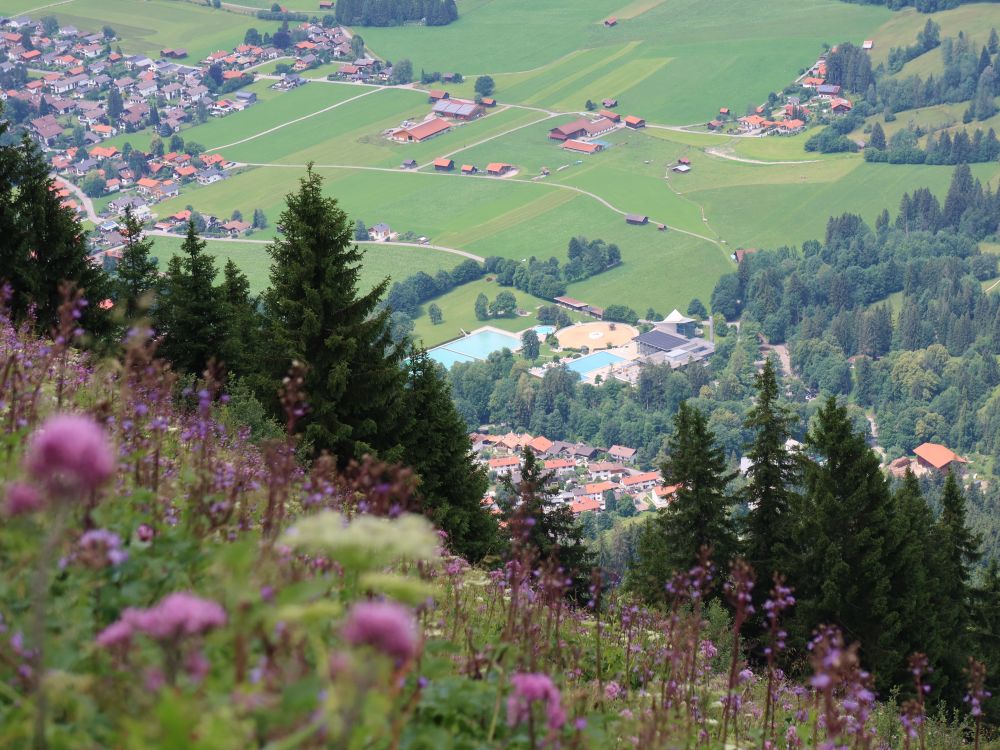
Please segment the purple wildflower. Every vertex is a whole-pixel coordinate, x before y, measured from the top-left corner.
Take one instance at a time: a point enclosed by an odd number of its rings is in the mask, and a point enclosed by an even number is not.
[[[96,641],[99,646],[106,648],[110,648],[119,645],[126,645],[130,643],[133,633],[132,627],[126,622],[119,620],[106,628],[97,636]]]
[[[130,626],[136,631],[141,632],[156,640],[167,641],[183,636],[199,634],[224,625],[226,621],[226,614],[223,608],[215,602],[201,598],[189,593],[175,592],[167,596],[151,608],[143,610],[129,609],[124,612],[121,620]]]
[[[393,658],[399,663],[403,663],[413,658],[417,652],[418,640],[416,625],[412,612],[402,605],[392,602],[361,602],[354,605],[348,614],[342,629],[342,635],[347,642],[355,646],[367,645]]]
[[[41,483],[67,490],[94,490],[110,477],[115,467],[114,458],[103,429],[92,418],[76,415],[58,415],[47,420],[32,437],[25,456],[25,465],[30,475]]]
[[[561,705],[561,694],[548,675],[540,673],[519,673],[512,676],[511,681],[513,690],[508,699],[508,725],[513,726],[526,722],[530,715],[532,703],[541,702],[545,704],[548,729],[557,731],[565,724],[567,717]]]
[[[6,501],[6,514],[11,517],[31,513],[40,509],[44,503],[40,494],[35,488],[28,484],[15,482],[8,487]]]

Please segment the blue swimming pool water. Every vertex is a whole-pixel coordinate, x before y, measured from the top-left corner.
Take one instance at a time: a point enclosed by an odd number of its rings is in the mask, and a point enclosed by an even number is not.
[[[539,325],[532,328],[540,337],[544,337],[555,332],[556,329],[555,326],[547,325]]]
[[[582,375],[585,375],[595,370],[626,361],[624,358],[606,351],[599,351],[569,362],[567,368]]]
[[[492,352],[507,348],[514,351],[520,348],[520,339],[517,335],[492,331],[481,331],[440,346],[429,351],[430,357],[448,369],[457,362],[467,362],[478,359],[486,359]]]
[[[463,362],[470,362],[475,358],[445,349],[439,347],[428,352],[430,358],[437,362],[447,369],[449,369],[456,363]]]

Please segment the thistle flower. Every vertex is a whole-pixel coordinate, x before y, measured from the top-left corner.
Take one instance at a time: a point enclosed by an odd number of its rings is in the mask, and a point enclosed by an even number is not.
[[[121,548],[121,538],[113,532],[103,529],[94,529],[84,533],[80,538],[77,544],[78,550],[74,557],[89,567],[100,568],[119,565],[128,559],[128,553]]]
[[[8,486],[5,509],[6,515],[13,517],[34,512],[40,509],[43,504],[43,500],[39,492],[32,485],[16,482]]]
[[[120,645],[126,645],[130,643],[133,635],[133,628],[126,622],[119,620],[106,628],[97,636],[96,642],[100,647],[109,648]]]
[[[545,704],[547,723],[548,728],[554,731],[560,729],[566,722],[566,714],[561,705],[561,694],[548,675],[540,673],[519,673],[512,676],[511,681],[513,690],[508,699],[508,725],[515,726],[528,721],[533,703],[540,702]]]
[[[29,474],[41,484],[69,491],[92,491],[110,477],[115,467],[115,461],[104,430],[89,417],[74,415],[58,415],[47,420],[32,437],[25,455],[25,466]]]
[[[400,664],[408,661],[414,657],[417,651],[418,639],[416,625],[412,612],[402,605],[392,602],[361,602],[354,605],[348,614],[341,631],[344,638],[349,644],[356,646],[369,646],[382,653],[393,658]]]
[[[224,625],[227,618],[224,610],[218,603],[184,592],[175,592],[167,596],[154,606],[145,610],[127,609],[120,620],[130,626],[134,631],[143,633],[156,640],[164,641],[173,640],[183,636],[196,635]]]

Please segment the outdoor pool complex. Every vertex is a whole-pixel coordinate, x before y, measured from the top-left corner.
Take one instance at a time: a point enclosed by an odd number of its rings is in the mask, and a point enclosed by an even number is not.
[[[567,364],[568,369],[585,377],[588,373],[622,362],[626,361],[625,358],[606,351],[599,351],[574,360]]]
[[[555,326],[549,325],[540,325],[533,328],[539,337],[543,338],[548,335],[554,333],[556,329]]]
[[[519,337],[513,334],[492,330],[482,330],[431,349],[429,353],[430,357],[449,370],[455,363],[486,359],[491,353],[506,348],[515,351],[519,349],[521,344]]]

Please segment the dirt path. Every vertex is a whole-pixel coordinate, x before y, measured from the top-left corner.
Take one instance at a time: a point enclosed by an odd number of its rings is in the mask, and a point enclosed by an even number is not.
[[[317,111],[285,122],[276,126],[253,135],[227,144],[216,146],[206,149],[206,152],[216,151],[242,144],[280,130],[286,127],[325,113],[361,98],[380,92],[384,88],[375,88]]]
[[[986,293],[988,293],[999,286],[1000,286],[1000,280],[998,280],[985,290]]]
[[[60,1],[46,4],[24,11],[18,15],[31,16],[39,11],[54,7],[65,5],[74,2],[74,0],[58,0]]]
[[[94,209],[93,202],[78,186],[62,177],[54,177],[55,182],[64,186],[72,192],[84,207],[87,214],[87,218],[95,224],[99,224],[101,220]]]
[[[706,154],[727,160],[751,164],[771,166],[772,165],[797,165],[817,163],[822,160],[817,159],[805,160],[767,161],[745,158],[736,156],[721,149],[713,147],[703,149]]]

